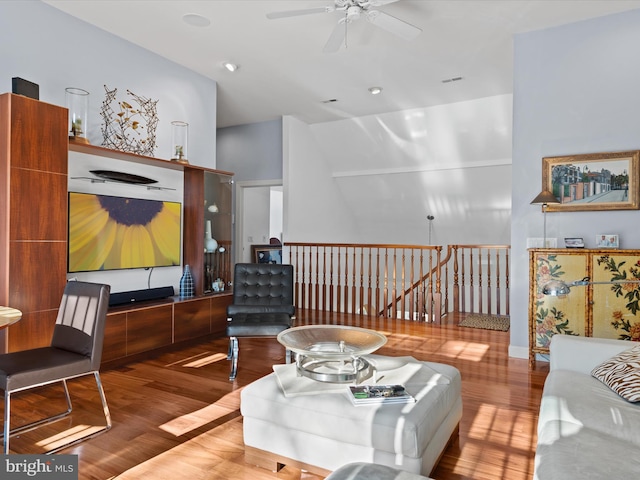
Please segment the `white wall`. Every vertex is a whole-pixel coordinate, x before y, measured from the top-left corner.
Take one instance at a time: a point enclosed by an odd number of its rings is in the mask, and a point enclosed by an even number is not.
[[[434,215],[432,238],[433,244],[466,243],[508,244],[510,240],[511,168],[511,95],[502,95],[472,101],[318,124],[308,126],[298,121],[285,122],[285,173],[289,179],[285,184],[286,203],[290,209],[285,215],[285,241],[297,241],[428,244],[428,215]]]
[[[243,225],[243,238],[236,244],[236,248],[241,247],[242,251],[241,261],[248,262],[253,262],[251,255],[251,245],[260,244],[264,245],[269,243],[270,206],[270,187],[252,187],[242,189],[244,196],[242,203],[243,207],[242,217]]]
[[[530,205],[530,201],[541,191],[542,157],[640,149],[638,113],[640,109],[640,62],[640,10],[636,10],[546,30],[518,35],[515,39],[512,225],[511,341],[510,355],[526,357],[528,342],[528,258],[526,247],[526,237],[541,237],[543,221],[540,207]],[[640,238],[636,232],[640,213],[636,211],[610,211],[606,212],[556,212],[547,214],[547,236],[559,238],[558,245],[563,246],[563,237],[583,237],[587,248],[595,248],[595,235],[599,233],[619,233],[621,248],[640,248]]]
[[[3,0],[0,4],[0,60],[3,76],[0,80],[0,92],[11,92],[11,77],[20,77],[40,85],[40,100],[65,107],[65,88],[70,86],[82,88],[90,92],[88,136],[92,144],[100,145],[102,141],[100,109],[104,96],[104,85],[118,88],[118,97],[128,89],[141,96],[158,100],[157,109],[159,122],[156,132],[156,157],[169,159],[171,151],[171,120],[184,120],[190,124],[189,147],[189,160],[191,164],[216,168],[216,82],[191,71],[40,2]],[[114,292],[126,290],[147,288],[149,272],[140,269],[123,271],[76,275],[110,283]],[[178,267],[167,267],[154,270],[151,279],[152,287],[178,284],[182,269]],[[105,169],[121,169],[127,172],[155,177],[163,175],[137,166],[125,165],[103,159],[100,168]],[[119,195],[122,188],[109,184],[101,193]],[[149,194],[138,189],[131,195],[149,199]],[[70,187],[77,190],[82,187],[70,182]],[[76,174],[75,164],[69,169]],[[170,180],[181,184],[180,178]]]
[[[219,169],[233,172],[235,182],[250,180],[267,180],[282,179],[282,120],[274,120],[266,122],[222,128],[218,130],[217,139],[217,156]]]
[[[0,51],[0,62],[4,76],[1,80],[0,91],[11,92],[11,77],[20,77],[39,84],[41,101],[65,106],[65,87],[78,87],[90,91],[88,137],[92,144],[100,145],[102,141],[100,109],[105,96],[105,85],[111,89],[118,87],[118,99],[126,100],[126,90],[150,99],[157,99],[158,125],[156,132],[157,147],[153,156],[168,159],[171,155],[171,121],[182,120],[189,123],[189,161],[193,164],[215,168],[216,122],[216,86],[215,82],[146,50],[37,1],[0,1],[0,41],[4,47]]]
[[[355,220],[336,182],[333,178],[310,126],[292,117],[284,117],[283,122],[283,153],[284,229],[283,236],[284,242],[335,242],[360,241]]]
[[[270,187],[269,212],[269,238],[276,238],[282,241],[283,223],[283,191],[282,187]]]

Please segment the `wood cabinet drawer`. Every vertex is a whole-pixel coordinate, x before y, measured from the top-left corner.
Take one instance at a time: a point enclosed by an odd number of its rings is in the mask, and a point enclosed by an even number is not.
[[[127,334],[126,330],[127,312],[121,312],[123,313],[108,314],[105,328],[102,358],[102,362],[113,360],[119,358],[125,357],[127,353],[126,346]]]
[[[164,305],[146,309],[134,310],[127,312],[127,355],[132,355],[172,344],[172,305]]]
[[[210,334],[210,297],[178,303],[174,304],[174,341],[178,342],[205,335]]]

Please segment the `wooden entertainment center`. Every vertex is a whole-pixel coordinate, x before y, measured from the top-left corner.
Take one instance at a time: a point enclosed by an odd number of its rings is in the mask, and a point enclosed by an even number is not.
[[[177,297],[109,308],[102,361],[110,361],[142,353],[206,335],[224,336],[226,324],[226,306],[231,303],[231,290],[212,294],[207,287],[211,266],[215,265],[217,276],[231,282],[231,207],[231,185],[232,173],[106,149],[98,146],[69,143],[67,130],[68,114],[66,108],[8,93],[0,96],[0,144],[4,147],[0,154],[0,207],[3,211],[0,234],[0,304],[22,310],[23,316],[19,322],[0,332],[0,353],[44,346],[50,343],[57,312],[67,276],[67,212],[68,152],[72,151],[139,164],[150,165],[183,172],[184,191],[183,206],[183,265],[190,265],[195,284],[195,297],[187,299]],[[205,219],[211,219],[214,224],[216,239],[226,254],[204,252]],[[216,215],[212,216],[204,210],[207,201],[216,203]]]

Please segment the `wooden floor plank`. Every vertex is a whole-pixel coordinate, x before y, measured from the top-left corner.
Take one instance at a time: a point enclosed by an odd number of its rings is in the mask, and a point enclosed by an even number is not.
[[[120,367],[103,370],[101,374],[114,425],[110,431],[62,452],[79,455],[79,479],[213,479],[264,480],[276,478],[291,480],[318,480],[322,478],[288,466],[276,473],[245,463],[239,395],[243,386],[271,372],[273,364],[284,363],[284,348],[274,339],[240,339],[240,359],[238,377],[233,383],[228,381],[229,365],[226,360],[227,340],[223,338],[190,346]],[[536,439],[535,431],[542,388],[549,367],[541,361],[534,371],[529,370],[527,360],[508,358],[509,333],[457,327],[458,319],[440,325],[343,315],[298,313],[297,324],[326,323],[346,324],[375,329],[388,336],[388,343],[375,353],[393,356],[409,355],[421,360],[452,364],[462,372],[463,413],[459,438],[446,451],[432,476],[437,479],[530,479],[533,472],[533,457]],[[13,453],[38,453],[43,447],[38,445],[63,432],[103,424],[99,400],[92,377],[70,381],[74,411],[70,418],[11,439]],[[13,402],[16,423],[53,410],[50,395],[61,395],[62,389],[20,394]]]

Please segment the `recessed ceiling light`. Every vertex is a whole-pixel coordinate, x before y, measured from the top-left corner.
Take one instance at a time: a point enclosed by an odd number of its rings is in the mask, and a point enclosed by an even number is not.
[[[382,91],[382,87],[371,87],[367,90],[373,95],[377,95],[381,93]]]
[[[185,14],[182,18],[184,22],[191,26],[200,27],[205,27],[210,25],[211,21],[207,18],[201,15],[197,14]]]
[[[230,62],[225,62],[224,64],[223,62],[223,67],[230,72],[235,72],[239,67],[238,65]]]

